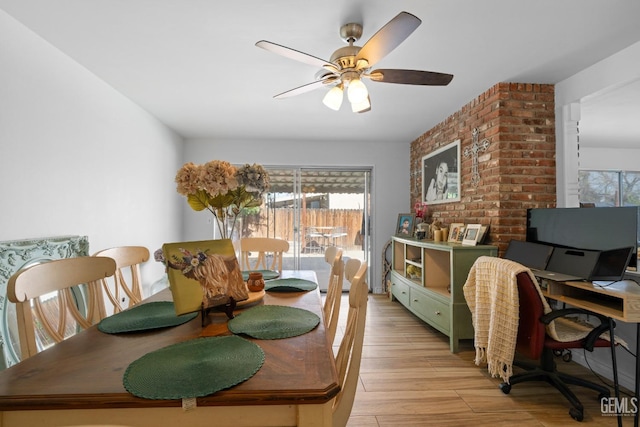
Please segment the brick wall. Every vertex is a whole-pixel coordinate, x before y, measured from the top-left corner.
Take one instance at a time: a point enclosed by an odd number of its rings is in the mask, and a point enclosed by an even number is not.
[[[458,139],[461,144],[461,202],[429,205],[429,213],[432,219],[447,224],[458,222],[467,224],[478,223],[491,226],[485,243],[499,246],[501,255],[511,239],[525,239],[526,208],[555,207],[556,199],[554,85],[511,83],[498,83],[411,143],[411,165],[421,165],[422,157]],[[480,179],[478,186],[472,184],[472,158],[463,156],[465,149],[473,144],[472,134],[474,127],[479,129],[478,141],[486,139],[490,142],[487,150],[478,155]],[[410,185],[412,205],[422,198],[422,175],[412,176]]]

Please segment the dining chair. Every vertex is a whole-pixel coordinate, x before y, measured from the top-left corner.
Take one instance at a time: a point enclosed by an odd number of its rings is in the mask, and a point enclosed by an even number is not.
[[[60,342],[72,335],[97,323],[105,316],[103,299],[100,281],[115,274],[116,262],[108,257],[84,256],[47,261],[21,269],[9,278],[7,289],[7,294],[10,301],[16,304],[17,325],[22,360],[32,356],[47,347]]]
[[[113,309],[113,314],[123,311],[125,309],[141,302],[143,295],[141,283],[140,265],[149,260],[150,254],[149,250],[145,247],[139,246],[123,246],[106,249],[97,252],[93,255],[107,257],[114,259],[116,263],[116,271],[112,278],[102,280],[102,284],[103,290],[109,301]]]
[[[284,254],[289,250],[289,244],[286,240],[275,238],[242,238],[240,241],[240,262],[242,270],[272,270],[282,272],[282,263]]]
[[[336,367],[340,387],[340,391],[333,401],[332,410],[333,426],[346,426],[353,406],[357,387],[361,361],[365,328],[366,314],[369,289],[366,282],[367,262],[362,262],[352,278],[349,293],[349,307],[345,331],[336,356]]]
[[[344,264],[342,258],[342,250],[334,246],[326,248],[325,255],[325,260],[331,267],[325,300],[323,308],[324,320],[327,331],[327,335],[332,345],[335,338],[339,316],[343,281],[343,276]]]
[[[344,264],[344,277],[349,283],[352,286],[354,278],[356,274],[359,270],[362,262],[358,259],[350,258]]]

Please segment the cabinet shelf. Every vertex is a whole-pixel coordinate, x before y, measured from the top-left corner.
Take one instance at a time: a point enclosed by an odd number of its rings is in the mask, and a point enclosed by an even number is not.
[[[497,256],[498,248],[490,245],[466,246],[459,243],[422,241],[408,238],[392,237],[391,299],[398,301],[419,318],[449,337],[450,341],[450,350],[454,353],[458,351],[459,340],[473,338],[473,329],[471,321],[471,314],[464,299],[462,288],[472,265],[479,256]],[[411,278],[406,274],[409,266],[419,267],[421,273],[419,278]]]

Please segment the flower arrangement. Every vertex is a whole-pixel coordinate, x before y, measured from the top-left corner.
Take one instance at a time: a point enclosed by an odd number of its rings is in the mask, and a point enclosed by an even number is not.
[[[268,172],[261,166],[257,164],[236,167],[225,161],[213,160],[201,165],[197,165],[190,162],[183,165],[178,171],[175,178],[178,193],[187,197],[187,201],[191,208],[196,211],[209,210],[217,220],[218,229],[223,238],[229,238],[233,233],[238,216],[243,209],[260,206],[262,202],[262,196],[270,187]],[[232,220],[230,230],[226,226],[228,218]]]
[[[420,218],[423,222],[426,218],[428,210],[428,207],[427,203],[423,202],[416,202],[414,206],[415,214],[416,214],[416,218]]]

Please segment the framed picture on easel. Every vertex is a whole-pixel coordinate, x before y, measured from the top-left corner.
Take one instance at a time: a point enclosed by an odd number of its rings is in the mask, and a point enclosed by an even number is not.
[[[415,214],[408,213],[398,214],[398,219],[396,227],[396,236],[411,237],[413,236],[415,225]]]
[[[463,245],[468,245],[473,246],[477,245],[478,240],[481,233],[481,224],[469,224],[465,227],[464,236],[462,242]]]
[[[459,236],[463,234],[464,232],[464,224],[462,223],[451,223],[449,231],[448,242],[459,242]]]

